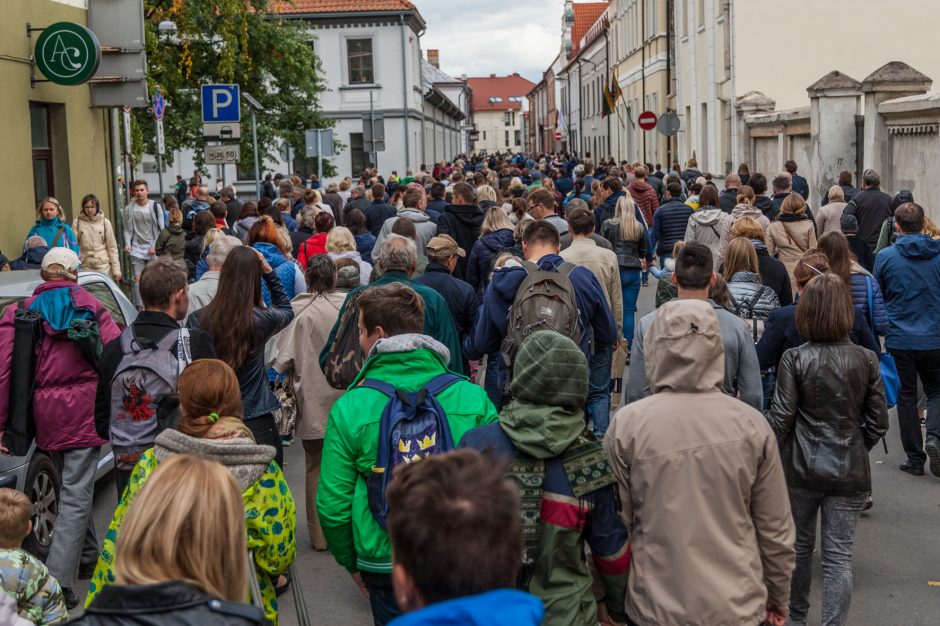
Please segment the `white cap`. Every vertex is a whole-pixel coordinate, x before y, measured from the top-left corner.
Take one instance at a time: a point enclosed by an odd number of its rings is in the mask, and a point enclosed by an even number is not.
[[[71,249],[63,247],[54,247],[49,250],[42,259],[42,270],[47,271],[53,265],[60,265],[64,271],[60,274],[74,280],[77,276],[77,273],[80,263],[78,256]]]

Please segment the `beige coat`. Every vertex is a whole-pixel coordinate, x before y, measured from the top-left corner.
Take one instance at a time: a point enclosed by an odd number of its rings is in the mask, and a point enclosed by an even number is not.
[[[721,223],[721,232],[719,240],[717,258],[714,259],[714,267],[716,271],[721,267],[726,252],[731,240],[731,232],[734,225],[737,221],[743,217],[748,217],[752,219],[760,225],[764,231],[765,235],[771,222],[763,214],[760,209],[747,204],[742,203],[735,206],[730,214],[723,217]]]
[[[816,229],[819,237],[829,232],[841,232],[841,218],[847,203],[843,202],[831,202],[815,210],[815,217]]]
[[[345,391],[335,389],[329,385],[320,367],[318,357],[337,318],[346,296],[346,292],[337,291],[326,295],[303,293],[296,296],[291,303],[295,316],[291,323],[275,337],[277,356],[273,365],[274,369],[282,373],[291,372],[298,410],[295,436],[303,440],[323,439],[328,417],[332,406]]]
[[[787,489],[775,437],[762,413],[723,393],[724,354],[718,319],[707,301],[675,300],[661,306],[646,336],[646,371],[653,395],[622,407],[613,418],[603,444],[621,488],[622,513],[630,531],[632,552],[625,611],[640,626],[691,624],[734,626],[753,626],[763,621],[768,600],[775,606],[787,606],[794,563],[794,530]]]
[[[101,272],[110,276],[116,276],[121,274],[121,269],[118,253],[118,248],[113,228],[109,220],[100,212],[90,218],[82,212],[73,222],[72,229],[76,236],[81,252],[81,264],[83,269]]]
[[[794,271],[803,253],[817,246],[817,240],[815,226],[813,221],[808,219],[793,221],[774,221],[765,232],[766,243],[769,254],[783,262],[790,276],[791,285],[796,285]]]
[[[566,261],[578,265],[584,266],[592,271],[604,291],[612,310],[618,329],[622,330],[623,320],[623,300],[617,256],[614,251],[598,246],[591,238],[573,240],[571,245],[560,252],[560,256]]]

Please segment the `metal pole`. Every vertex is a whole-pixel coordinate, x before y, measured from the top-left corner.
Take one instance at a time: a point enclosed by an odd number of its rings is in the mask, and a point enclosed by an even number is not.
[[[403,104],[404,120],[405,168],[410,167],[410,148],[409,125],[410,108],[409,103],[409,91],[407,77],[407,54],[406,47],[405,18],[404,13],[399,15],[400,19],[401,41],[402,49],[401,64],[402,70]],[[415,82],[420,86],[420,76],[415,76]]]
[[[372,167],[377,168],[377,156],[374,117],[373,93],[370,89],[369,96],[370,94],[370,126],[371,136],[370,148]]]
[[[318,183],[322,186],[322,160],[321,137],[321,130],[316,128],[317,161],[317,171]]]
[[[252,138],[253,144],[254,169],[255,177],[256,199],[260,200],[261,194],[260,168],[257,135],[256,113],[255,115],[254,107],[251,107]]]
[[[119,171],[121,166],[120,121],[117,108],[109,109],[110,143],[112,179],[112,190],[116,236],[119,246],[119,251],[121,262],[122,274],[125,278],[123,282],[127,283],[127,279],[131,274],[128,257],[124,254],[123,213],[123,202]]]
[[[159,150],[159,145],[158,147],[156,157],[157,168],[158,178],[158,197],[162,202],[162,197],[164,192],[163,181],[163,175],[162,156]],[[157,121],[156,123],[158,124],[161,122]]]

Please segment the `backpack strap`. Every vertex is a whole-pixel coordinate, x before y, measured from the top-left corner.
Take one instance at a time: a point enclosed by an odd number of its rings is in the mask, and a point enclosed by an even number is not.
[[[397,388],[385,382],[374,379],[365,379],[360,383],[360,387],[370,388],[380,392],[390,398],[394,397],[397,393]]]
[[[565,260],[562,264],[557,267],[556,271],[564,275],[570,279],[570,275],[573,270],[578,266]]]
[[[454,373],[446,372],[436,376],[426,383],[425,388],[428,394],[436,396],[452,385],[464,379]]]

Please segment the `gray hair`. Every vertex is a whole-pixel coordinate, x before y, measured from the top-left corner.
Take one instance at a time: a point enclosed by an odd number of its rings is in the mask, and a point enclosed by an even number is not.
[[[237,237],[231,236],[223,236],[218,238],[209,245],[209,252],[206,260],[209,268],[221,268],[229,253],[233,250],[243,245],[241,241]]]
[[[315,218],[319,210],[316,206],[305,206],[301,211],[299,221],[299,225],[312,232],[315,230]]]
[[[408,238],[395,234],[390,234],[386,240],[383,247],[378,256],[378,263],[384,272],[395,271],[403,271],[410,274],[414,269],[417,263],[417,248],[415,242]]]
[[[35,235],[28,238],[26,242],[26,246],[28,249],[45,246],[49,245],[43,237],[38,235]]]
[[[233,186],[229,185],[224,187],[220,192],[220,195],[224,195],[230,198],[236,198],[236,192]]]
[[[286,179],[282,179],[278,186],[279,194],[281,196],[288,194],[293,194],[294,190],[294,187],[290,180]]]
[[[358,185],[353,188],[352,192],[356,194],[358,198],[359,197],[365,197],[366,191],[365,187],[362,185]]]
[[[589,206],[586,201],[581,198],[575,197],[569,201],[565,208],[566,214],[569,214],[575,210],[580,209],[586,210],[590,210]]]

